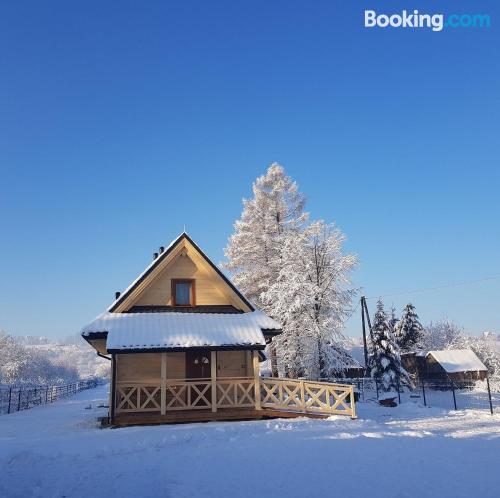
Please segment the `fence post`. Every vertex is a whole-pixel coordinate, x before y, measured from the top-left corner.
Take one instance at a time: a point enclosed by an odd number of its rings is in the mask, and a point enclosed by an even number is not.
[[[18,411],[20,411],[21,397],[21,387],[19,387],[18,400],[17,412]]]
[[[9,395],[8,410],[8,414],[10,414],[11,410],[11,401],[12,391],[12,387],[10,387],[9,390]]]
[[[379,380],[375,379],[376,388],[377,400],[379,396],[379,392],[378,381]]]
[[[398,397],[399,404],[401,404],[400,387],[400,377],[398,373],[397,379],[397,383]]]
[[[493,408],[491,394],[489,378],[487,375],[486,379],[487,383],[488,394],[490,410],[490,412],[493,416]]]
[[[450,384],[452,389],[454,405],[454,409],[457,410],[457,406],[456,399],[455,390],[453,381],[450,378]]]
[[[426,401],[425,384],[424,380],[420,381],[422,382],[422,390],[423,394],[424,406],[427,406]]]

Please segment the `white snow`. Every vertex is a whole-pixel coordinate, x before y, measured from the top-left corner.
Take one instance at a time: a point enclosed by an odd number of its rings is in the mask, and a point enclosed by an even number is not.
[[[479,359],[473,351],[469,349],[464,349],[462,350],[451,350],[429,351],[428,355],[431,355],[443,368],[448,373],[479,371],[487,371],[486,367]]]
[[[3,498],[24,497],[64,497],[79,498],[116,496],[122,498],[176,497],[233,498],[247,497],[308,498],[339,496],[347,497],[392,498],[432,497],[447,498],[495,498],[499,495],[500,414],[491,415],[485,410],[449,412],[406,403],[395,408],[385,408],[373,403],[358,403],[359,420],[339,416],[324,420],[307,419],[208,423],[113,429],[98,429],[95,418],[107,410],[96,408],[99,402],[107,401],[107,387],[103,386],[54,404],[0,417],[0,494]]]
[[[260,311],[255,311],[250,313],[230,314],[186,313],[163,312],[159,313],[104,313],[82,329],[82,336],[94,332],[107,332],[107,350],[171,348],[182,347],[249,345],[265,346],[265,340],[261,329],[279,329],[280,325]]]

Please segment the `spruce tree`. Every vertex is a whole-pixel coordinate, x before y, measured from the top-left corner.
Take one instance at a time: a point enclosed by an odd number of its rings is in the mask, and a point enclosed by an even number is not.
[[[418,316],[413,305],[410,303],[405,306],[400,320],[396,324],[394,329],[395,339],[398,346],[401,352],[411,352],[422,347],[423,333],[423,328],[419,321]]]
[[[391,326],[381,300],[377,301],[377,307],[372,328],[372,348],[370,364],[371,366],[371,375],[381,386],[383,391],[397,390],[400,384],[406,383],[407,378],[407,374],[402,367],[398,350],[391,333]]]

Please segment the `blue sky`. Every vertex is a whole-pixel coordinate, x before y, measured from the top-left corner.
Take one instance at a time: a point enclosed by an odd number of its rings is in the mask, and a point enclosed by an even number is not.
[[[217,263],[223,259],[223,249],[253,180],[273,161],[281,162],[307,196],[310,216],[336,222],[349,238],[347,249],[359,255],[360,264],[353,281],[370,297],[500,275],[499,126],[500,103],[499,8],[495,1],[371,2],[322,1],[310,3],[287,1],[236,2],[4,2],[0,10],[0,327],[11,333],[59,337],[75,333],[112,301],[115,290],[121,290],[147,265],[158,246],[169,242],[186,226],[189,233]],[[448,316],[475,333],[485,330],[499,331],[500,278],[474,284],[385,298],[399,308],[411,299],[424,322]],[[388,14],[418,8],[420,12],[489,13],[493,22],[490,29],[418,30],[363,28],[364,7]],[[361,333],[357,315],[347,324],[350,336]]]

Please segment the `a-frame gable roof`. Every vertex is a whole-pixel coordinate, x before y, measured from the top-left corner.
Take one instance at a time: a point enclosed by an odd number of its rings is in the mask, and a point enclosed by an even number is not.
[[[122,311],[123,304],[130,299],[133,294],[147,278],[156,272],[162,264],[184,241],[188,241],[199,255],[214,271],[248,308],[251,312],[255,310],[254,306],[250,302],[234,285],[210,259],[189,236],[187,233],[183,232],[149,265],[129,286],[107,310],[109,312],[118,312]]]

